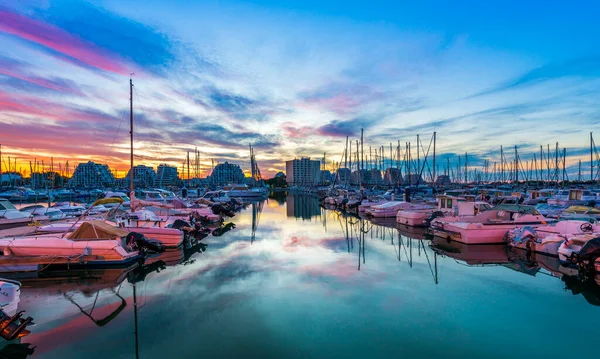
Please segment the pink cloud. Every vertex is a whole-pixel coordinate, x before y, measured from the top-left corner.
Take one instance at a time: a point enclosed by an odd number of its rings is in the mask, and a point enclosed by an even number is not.
[[[95,68],[114,73],[121,74],[126,74],[132,71],[122,65],[118,60],[112,59],[103,51],[92,44],[85,42],[61,29],[51,25],[25,17],[15,13],[7,11],[0,11],[0,31],[19,37],[51,49]]]

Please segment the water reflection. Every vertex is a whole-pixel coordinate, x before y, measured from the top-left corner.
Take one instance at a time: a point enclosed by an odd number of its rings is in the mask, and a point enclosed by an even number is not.
[[[288,194],[286,198],[286,209],[287,217],[292,217],[305,220],[310,220],[314,217],[318,217],[322,215],[322,209],[319,201],[317,197],[306,195],[300,195]]]
[[[561,266],[555,258],[510,251],[504,246],[469,246],[428,237],[424,231],[395,226],[391,221],[375,222],[339,212],[323,209],[298,195],[293,201],[283,203],[270,197],[265,202],[251,203],[246,210],[233,218],[235,228],[156,256],[128,268],[109,270],[28,273],[30,280],[22,275],[24,307],[38,324],[27,341],[38,347],[34,356],[49,358],[92,358],[239,357],[274,357],[299,358],[331,356],[340,357],[382,357],[398,356],[462,358],[466,357],[523,358],[534,350],[540,356],[557,357],[562,347],[545,336],[548,326],[569,321],[579,323],[578,340],[591,340],[596,325],[588,317],[598,312],[598,287],[593,280],[583,281]],[[509,346],[497,339],[510,336],[515,327],[526,325],[530,330],[526,339],[514,338]],[[295,203],[303,203],[310,208],[289,213]],[[590,355],[580,345],[569,355]],[[532,321],[532,312],[553,314]]]

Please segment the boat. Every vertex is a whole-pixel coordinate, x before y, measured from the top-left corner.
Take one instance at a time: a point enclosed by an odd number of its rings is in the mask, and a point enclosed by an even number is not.
[[[432,221],[431,228],[435,236],[445,238],[467,244],[489,244],[506,243],[505,237],[508,231],[516,227],[530,226],[534,228],[548,224],[548,220],[537,212],[534,207],[530,206],[514,205],[507,205],[501,204],[490,210],[485,211],[475,216],[463,218],[454,222],[446,221],[445,218],[437,218]]]
[[[568,238],[558,247],[558,256],[561,263],[568,265],[575,265],[584,258],[581,258],[583,253],[588,251],[587,245],[589,241],[593,247],[600,247],[600,234],[596,233],[589,233],[573,236]],[[593,260],[591,260],[592,264]]]
[[[56,208],[48,207],[41,205],[32,205],[24,207],[19,210],[24,213],[28,213],[32,216],[34,220],[46,220],[53,221],[60,220],[66,218],[66,215],[60,210]]]
[[[388,201],[382,198],[370,198],[372,199],[363,200],[359,206],[358,207],[358,211],[361,212],[365,212],[369,209],[374,206],[381,205],[388,202]]]
[[[84,221],[73,233],[36,235],[0,239],[0,248],[2,252],[1,259],[32,257],[44,257],[52,263],[54,259],[64,259],[66,263],[73,266],[82,265],[120,265],[138,260],[141,256],[138,246],[126,230],[114,227],[102,221],[96,220]]]
[[[600,226],[592,224],[586,221],[568,220],[556,222],[552,225],[542,226],[535,228],[527,226],[520,228],[516,228],[508,232],[507,236],[510,246],[528,251],[539,253],[552,256],[558,256],[558,250],[562,243],[572,237],[583,234],[596,233],[600,233]]]
[[[20,212],[11,202],[5,199],[0,199],[0,230],[6,229],[26,226],[32,222],[32,214],[24,212]]]
[[[437,207],[431,206],[426,204],[416,205],[411,208],[401,210],[397,212],[396,220],[399,224],[403,224],[409,226],[423,226],[428,227],[430,223],[434,218],[438,217],[455,216],[460,218],[473,216],[492,208],[487,202],[479,201],[474,201],[460,197],[445,195],[437,196]]]
[[[560,190],[547,200],[548,204],[568,205],[581,204],[585,204],[594,201],[598,198],[590,190],[578,189],[570,189],[568,190]]]
[[[411,203],[402,201],[388,201],[388,202],[378,205],[371,206],[370,208],[365,211],[367,215],[374,217],[396,217],[398,211],[405,209],[413,208],[415,206]]]
[[[220,190],[216,191],[210,191],[205,193],[202,197],[197,200],[198,203],[206,203],[206,201],[210,202],[211,203],[227,203],[231,202],[231,198],[226,191]]]
[[[229,197],[250,198],[258,199],[263,198],[266,194],[265,192],[259,189],[250,189],[247,185],[243,184],[232,184],[234,185],[223,186],[223,191],[227,192]]]
[[[82,215],[86,210],[84,206],[72,204],[68,202],[57,202],[50,207],[58,209],[63,212],[66,216],[73,217],[77,217]]]

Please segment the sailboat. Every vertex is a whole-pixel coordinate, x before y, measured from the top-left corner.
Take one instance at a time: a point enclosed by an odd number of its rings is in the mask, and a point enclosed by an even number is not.
[[[148,226],[140,226],[124,225],[123,229],[141,234],[148,238],[161,242],[166,248],[174,248],[178,247],[183,243],[184,233],[178,229],[168,228],[162,228],[150,226],[152,224],[147,222]],[[133,144],[134,138],[133,133],[133,83],[130,77],[130,169],[129,173],[130,187],[130,197],[132,202],[135,201],[134,172],[134,159]]]

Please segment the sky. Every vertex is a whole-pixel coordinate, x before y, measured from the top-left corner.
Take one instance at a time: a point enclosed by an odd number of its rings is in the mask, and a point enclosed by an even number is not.
[[[413,143],[420,134],[424,153],[435,130],[440,164],[450,157],[451,167],[467,151],[472,165],[481,165],[484,159],[500,162],[500,147],[518,148],[523,161],[533,157],[540,145],[565,148],[572,171],[581,159],[584,173],[589,173],[590,133],[600,126],[600,29],[597,25],[600,3],[594,1],[568,2],[558,1],[420,1],[200,1],[102,1],[0,0],[0,134],[5,172],[9,155],[25,173],[33,160],[66,164],[90,160],[109,164],[122,177],[129,166],[129,77],[133,78],[134,141],[136,165],[167,163],[181,167],[188,151],[200,150],[201,176],[208,174],[212,163],[233,162],[249,169],[249,147],[252,143],[262,175],[267,178],[285,169],[285,159],[309,157],[340,161],[347,137],[356,140],[364,128],[365,144],[374,147]]]

